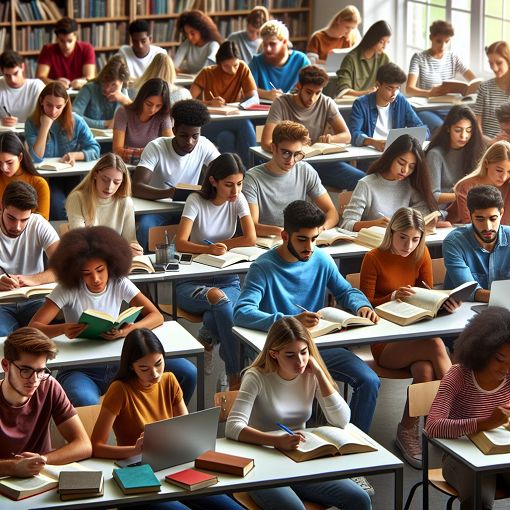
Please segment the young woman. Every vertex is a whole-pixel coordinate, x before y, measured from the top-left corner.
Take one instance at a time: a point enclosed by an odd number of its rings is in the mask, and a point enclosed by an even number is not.
[[[348,205],[342,214],[342,227],[356,232],[363,228],[375,225],[386,227],[389,222],[389,218],[402,206],[408,206],[417,209],[425,215],[437,209],[437,203],[432,194],[428,169],[423,152],[419,143],[414,137],[407,135],[402,135],[387,148],[381,157],[370,166],[367,172],[367,176],[359,180]]]
[[[99,415],[91,437],[94,456],[101,458],[122,459],[142,453],[144,424],[188,414],[182,391],[174,375],[170,372],[164,372],[164,348],[155,334],[148,329],[142,328],[128,334],[124,341],[118,370],[104,397]],[[199,497],[189,499],[190,506],[210,509],[241,510],[240,506],[227,496],[223,495]],[[149,508],[180,510],[189,508],[178,502],[165,502],[155,504]],[[109,445],[108,438],[112,429],[115,433],[117,445]]]
[[[367,297],[374,307],[389,301],[401,299],[414,293],[411,287],[432,287],[432,264],[429,252],[425,244],[425,226],[421,212],[404,206],[396,211],[389,223],[381,246],[367,253],[363,259],[360,276],[360,289]],[[439,337],[422,340],[417,340],[401,343],[380,343],[371,345],[372,353],[376,362],[381,366],[392,369],[410,368],[414,383],[441,379],[452,365],[443,342]],[[415,468],[421,468],[421,438],[419,434],[419,419],[409,417],[408,403],[406,402],[403,415],[397,429],[396,444],[406,460]],[[456,307],[455,303],[448,301],[445,307],[452,312]]]
[[[510,225],[510,142],[504,141],[498,141],[492,145],[486,150],[475,169],[468,175],[460,180],[453,188],[456,199],[448,209],[448,220],[452,223],[471,223],[471,217],[467,205],[467,196],[468,192],[472,187],[485,184],[497,187],[501,191],[505,206],[501,222],[506,225]]]
[[[178,73],[188,73],[195,74],[199,72],[203,67],[214,64],[215,55],[223,38],[218,31],[216,24],[210,17],[199,10],[192,10],[181,13],[177,21],[177,32],[183,35],[184,40],[177,50],[174,59],[174,64]]]
[[[94,138],[88,126],[80,116],[72,112],[71,105],[65,86],[59,82],[50,82],[42,91],[34,111],[25,124],[25,138],[31,156],[35,163],[41,163],[44,158],[59,157],[64,162],[74,165],[75,161],[83,160],[88,161],[98,159],[100,152],[99,144]],[[79,181],[79,177],[69,177],[63,178],[53,177],[52,182],[52,187],[50,199],[50,218],[54,220],[66,220],[64,204],[65,198]]]
[[[79,92],[73,103],[73,111],[82,117],[90,128],[112,128],[114,114],[117,108],[121,105],[126,106],[131,103],[126,87],[129,79],[129,70],[121,56],[114,56],[108,62],[95,79],[87,83]]]
[[[200,192],[191,194],[186,201],[176,237],[176,247],[178,251],[198,254],[207,253],[214,255],[224,255],[230,248],[254,245],[256,240],[255,229],[246,199],[241,192],[245,170],[238,155],[226,153],[218,157],[210,164]],[[240,293],[239,278],[236,274],[194,281],[182,281],[177,284],[177,297],[180,307],[191,313],[203,313],[205,327],[212,336],[220,341],[220,354],[225,363],[230,390],[238,389],[240,381],[240,374],[238,341],[232,332],[233,320],[233,307]],[[238,218],[242,229],[242,236],[234,237]],[[212,346],[205,346],[210,350]]]
[[[257,92],[257,87],[255,81],[247,64],[241,60],[236,44],[231,41],[226,41],[221,44],[216,55],[216,65],[203,68],[195,79],[190,89],[191,97],[201,99],[207,106],[221,106],[255,96]],[[230,152],[239,154],[246,165],[249,161],[249,148],[256,144],[255,130],[251,121],[247,119],[242,120],[233,118],[221,123],[221,131],[217,125],[211,124],[203,128],[203,135],[217,145],[221,153]]]
[[[126,163],[134,165],[138,163],[145,146],[155,138],[163,136],[168,137],[173,135],[172,128],[172,121],[170,115],[170,100],[168,84],[159,77],[146,81],[139,91],[133,103],[127,106],[119,108],[115,113],[113,129],[113,152],[121,156]]]
[[[307,45],[307,54],[312,64],[324,64],[329,53],[335,49],[341,49],[354,47],[360,42],[361,36],[358,27],[362,20],[359,10],[354,5],[347,5],[332,18],[328,26],[313,33]]]
[[[111,228],[101,226],[72,229],[62,237],[56,251],[50,260],[50,267],[54,270],[57,277],[58,285],[46,299],[45,303],[34,316],[30,325],[42,331],[51,338],[60,335],[65,335],[70,339],[77,338],[86,326],[78,322],[83,311],[89,309],[105,312],[114,317],[118,317],[123,301],[132,306],[142,306],[141,320],[132,324],[128,324],[103,334],[103,338],[108,341],[124,337],[131,331],[140,328],[153,328],[162,324],[163,318],[155,306],[127,277],[130,269],[132,257],[129,243]],[[100,395],[105,391],[112,373],[117,367],[115,363],[107,366],[59,370],[58,378],[74,406],[93,405],[98,404]],[[55,324],[51,322],[63,311],[64,323]]]
[[[7,185],[14,180],[21,180],[28,183],[36,190],[38,203],[37,212],[42,215],[45,219],[49,220],[50,204],[50,193],[48,182],[42,177],[38,173],[27,150],[16,134],[9,132],[0,134],[0,201]]]
[[[510,311],[497,307],[490,307],[480,314],[474,316],[455,342],[455,354],[457,362],[443,378],[427,419],[426,430],[431,437],[456,438],[495,428],[507,424],[510,418]],[[460,508],[464,510],[474,508],[474,497],[475,479],[473,471],[447,453],[443,458],[443,474],[447,482],[459,492]],[[510,489],[510,475],[507,471],[496,475],[485,474],[481,485],[483,510],[492,508],[497,482]]]
[[[342,428],[349,423],[350,409],[340,395],[307,329],[295,317],[284,317],[275,323],[268,332],[264,348],[244,375],[239,393],[230,413],[226,427],[226,436],[231,439],[289,450],[297,449],[303,437],[300,433],[290,434],[275,431],[277,423],[282,423],[294,430],[304,429],[312,413],[313,403],[316,398],[329,424]],[[371,509],[370,499],[366,492],[350,479],[325,482],[298,483],[288,487],[257,490],[249,493],[260,508],[303,509],[301,498],[327,506],[336,506],[343,509]]]
[[[485,145],[482,134],[473,112],[469,107],[462,105],[453,105],[440,128],[433,137],[426,151],[426,157],[431,179],[432,190],[435,198],[442,209],[455,200],[454,185],[467,174],[473,171],[485,148]]]
[[[506,41],[497,41],[486,48],[486,53],[491,69],[494,73],[495,77],[482,83],[478,91],[476,102],[473,109],[484,135],[493,138],[497,136],[500,130],[495,111],[499,106],[510,101],[510,47]]]
[[[131,197],[131,181],[129,171],[119,155],[108,153],[102,157],[69,196],[66,202],[66,208],[70,229],[99,225],[110,227],[130,243],[133,255],[142,255],[143,251],[136,238],[134,206]]]

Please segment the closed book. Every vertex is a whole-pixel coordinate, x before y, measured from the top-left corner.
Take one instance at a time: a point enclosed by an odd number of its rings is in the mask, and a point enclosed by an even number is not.
[[[210,450],[196,458],[195,463],[195,467],[199,469],[203,469],[241,476],[243,477],[253,469],[254,465],[254,459],[247,458]]]
[[[192,468],[189,468],[166,476],[165,481],[186,489],[192,491],[207,487],[218,483],[218,479],[216,476],[196,470]]]
[[[501,426],[494,429],[485,431],[481,431],[469,436],[472,442],[485,454],[505,454],[510,453],[510,432],[506,426]]]
[[[81,472],[73,471],[61,471],[59,477],[58,491],[62,497],[62,495],[75,494],[98,493],[102,491],[103,483],[103,475],[102,471],[85,471]]]
[[[150,465],[146,464],[123,468],[117,468],[113,470],[113,477],[125,495],[132,494],[158,492],[160,491],[161,486],[160,482],[154,473]]]
[[[114,329],[118,329],[124,324],[132,324],[136,319],[143,308],[143,306],[131,307],[122,312],[117,318],[115,318],[104,312],[91,309],[84,310],[81,315],[78,322],[82,324],[87,324],[88,326],[79,336],[83,338],[100,339],[102,334]]]

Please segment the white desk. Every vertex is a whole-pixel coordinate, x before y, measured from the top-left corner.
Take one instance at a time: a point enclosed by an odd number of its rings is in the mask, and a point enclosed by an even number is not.
[[[151,200],[143,199],[136,197],[132,197],[135,211],[135,215],[154,213],[182,212],[185,202],[173,201],[169,198],[167,199]]]
[[[445,102],[429,102],[427,98],[421,97],[408,97],[407,99],[411,104],[414,110],[419,111],[447,110],[450,110],[455,103]],[[476,100],[474,99],[467,101],[462,101],[460,104],[467,106],[471,106],[475,104]]]
[[[188,87],[192,84],[196,77],[196,75],[194,74],[188,74],[184,73],[182,74],[177,74],[175,81],[174,80],[175,85],[178,85],[184,87]]]
[[[266,119],[268,115],[269,111],[251,110],[239,110],[238,114],[229,115],[213,114],[210,115],[211,119],[211,122],[218,122],[231,120],[236,119]]]

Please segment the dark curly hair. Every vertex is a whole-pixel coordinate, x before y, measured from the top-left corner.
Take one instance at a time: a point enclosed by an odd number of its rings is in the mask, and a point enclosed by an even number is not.
[[[461,364],[467,368],[476,371],[486,368],[492,357],[506,344],[510,344],[510,311],[504,308],[490,306],[481,313],[474,316],[457,339],[454,345],[455,361]]]
[[[70,230],[62,237],[55,252],[49,261],[49,267],[55,271],[59,283],[64,287],[70,289],[75,289],[80,287],[82,280],[81,270],[84,264],[94,257],[105,261],[108,269],[109,279],[117,279],[125,276],[129,273],[132,261],[132,255],[129,243],[119,234],[111,228],[103,226],[94,226]]]
[[[202,127],[210,122],[210,115],[205,105],[201,101],[194,99],[189,99],[176,102],[172,107],[171,115],[172,115],[174,122],[174,129],[181,125],[184,125],[196,127]]]
[[[219,43],[223,42],[223,38],[219,32],[217,27],[211,17],[199,10],[192,10],[188,11],[185,11],[181,13],[177,21],[177,32],[184,34],[184,27],[189,26],[200,33],[203,41],[207,43],[212,41],[216,41]]]
[[[283,230],[290,235],[302,228],[320,228],[324,223],[326,218],[323,211],[313,203],[302,200],[295,200],[286,206],[283,212],[284,222]]]

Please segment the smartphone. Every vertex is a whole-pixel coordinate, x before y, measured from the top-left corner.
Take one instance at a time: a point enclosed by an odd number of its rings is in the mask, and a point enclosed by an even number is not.
[[[158,264],[154,264],[154,267],[157,272],[175,271],[179,271],[179,263],[177,262],[170,262],[168,263]]]
[[[192,254],[188,253],[182,253],[180,256],[180,261],[179,259],[180,264],[191,264],[193,256]]]

